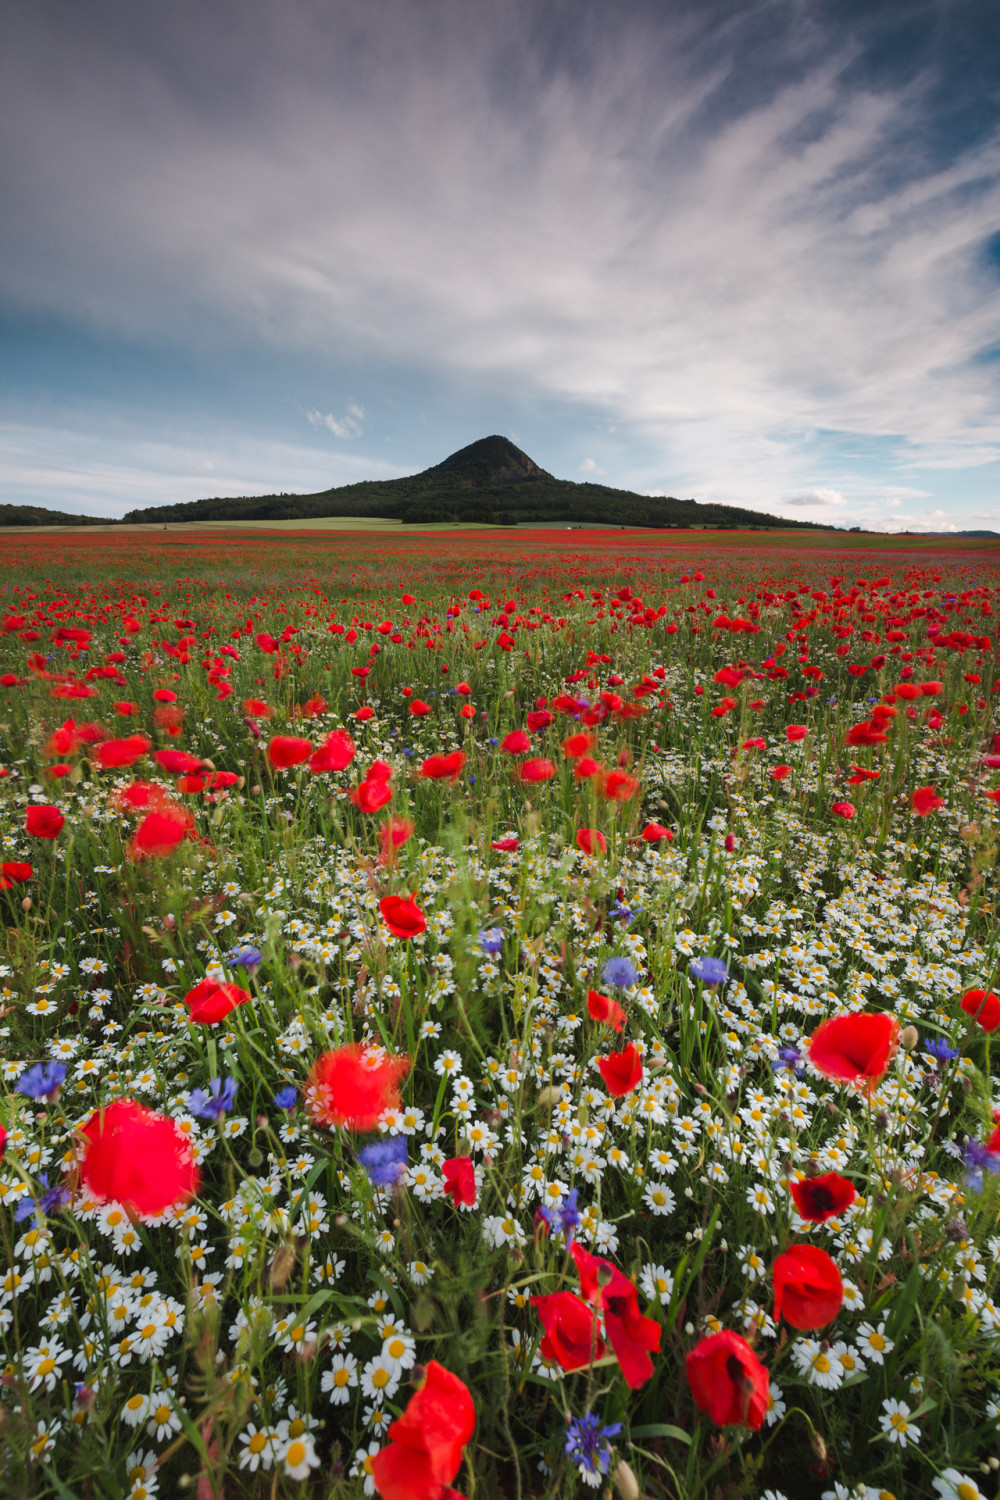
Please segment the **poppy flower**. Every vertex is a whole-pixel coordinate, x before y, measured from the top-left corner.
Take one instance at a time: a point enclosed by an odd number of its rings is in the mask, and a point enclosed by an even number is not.
[[[409,712],[412,717],[423,717],[429,715],[432,711],[431,705],[418,698],[414,698],[409,705]]]
[[[33,804],[28,806],[26,814],[26,832],[33,837],[45,839],[53,839],[57,837],[64,826],[65,818],[56,806],[45,804]]]
[[[786,727],[786,738],[789,743],[795,743],[800,742],[806,738],[808,734],[808,727],[804,725],[794,724],[788,724]]]
[[[395,849],[400,847],[407,842],[415,830],[415,823],[410,819],[399,817],[389,817],[380,829],[381,861],[384,864],[391,862]]]
[[[938,808],[945,805],[945,800],[937,795],[933,787],[927,786],[916,789],[912,796],[912,809],[919,817],[925,817]]]
[[[778,781],[782,781],[788,777],[791,773],[791,767],[786,764],[780,764],[773,767],[770,774],[773,780]]]
[[[461,1380],[432,1359],[426,1364],[424,1383],[412,1396],[404,1413],[389,1426],[387,1444],[371,1457],[370,1466],[376,1490],[385,1500],[444,1500],[456,1493],[447,1488],[458,1472],[464,1447],[471,1440],[475,1426],[475,1409],[470,1392]]]
[[[856,815],[856,810],[853,804],[848,801],[841,801],[832,804],[832,812],[836,815],[848,820],[852,819]]]
[[[272,737],[267,748],[268,761],[276,769],[286,769],[300,764],[309,759],[313,750],[312,740],[281,735]]]
[[[518,775],[522,781],[531,784],[543,782],[552,779],[556,773],[556,766],[552,761],[546,758],[536,758],[523,762],[518,769]]]
[[[165,704],[175,703],[178,699],[178,694],[169,689],[163,688],[159,688],[154,690],[152,695],[154,702]]]
[[[650,1354],[660,1349],[662,1332],[659,1322],[639,1313],[637,1288],[611,1261],[593,1255],[575,1241],[569,1249],[576,1263],[580,1278],[581,1294],[587,1301],[603,1309],[607,1337],[630,1388],[636,1389],[652,1376],[654,1369]]]
[[[847,1179],[835,1173],[828,1173],[809,1178],[789,1181],[789,1190],[800,1216],[812,1222],[820,1223],[843,1213],[854,1201],[857,1195],[853,1184]]]
[[[139,705],[128,701],[117,701],[112,704],[113,712],[118,716],[126,717],[138,715],[140,711]]]
[[[199,757],[195,756],[184,750],[165,748],[154,753],[153,758],[160,767],[170,775],[180,775],[193,774],[202,768],[203,762]]]
[[[901,1030],[898,1020],[888,1013],[851,1013],[832,1017],[820,1023],[809,1039],[809,1057],[814,1067],[825,1076],[843,1081],[861,1084],[870,1095],[887,1070],[898,1048]]]
[[[146,754],[151,749],[151,742],[143,735],[137,734],[124,738],[104,741],[99,747],[97,753],[97,762],[101,769],[109,769],[121,767],[129,767]]]
[[[547,709],[536,709],[528,713],[526,717],[526,725],[529,733],[535,733],[547,727],[555,722],[555,715]]]
[[[674,835],[671,830],[655,822],[650,822],[641,831],[639,838],[648,843],[657,843],[661,841],[673,841]]]
[[[464,1156],[446,1160],[443,1167],[444,1193],[445,1197],[451,1197],[456,1207],[464,1205],[473,1206],[476,1201],[477,1192],[474,1166],[470,1156]]]
[[[811,1244],[792,1245],[775,1260],[772,1272],[775,1296],[775,1322],[782,1318],[799,1331],[819,1329],[831,1322],[843,1305],[843,1285],[840,1271],[830,1255],[819,1247]]]
[[[272,636],[265,632],[260,632],[255,637],[256,644],[260,650],[266,654],[274,654],[278,652],[279,648],[278,644]]]
[[[234,1009],[250,1000],[250,993],[233,983],[219,983],[209,978],[205,978],[184,996],[184,1002],[189,1008],[188,1020],[192,1023],[206,1025],[215,1025]]]
[[[617,769],[604,774],[598,784],[598,795],[605,800],[617,802],[623,802],[629,800],[638,792],[640,784],[637,778],[631,776],[623,770]]]
[[[568,737],[563,740],[561,746],[563,754],[568,758],[577,759],[584,755],[595,744],[595,736],[587,733],[579,733]]]
[[[859,785],[865,782],[879,779],[882,771],[876,770],[869,770],[856,764],[852,766],[852,773],[848,780],[848,785]]]
[[[591,855],[598,851],[605,854],[607,847],[605,836],[599,830],[588,828],[582,828],[576,832],[576,842],[578,847],[584,854]]]
[[[1000,1028],[1000,998],[994,992],[988,992],[983,989],[973,989],[965,992],[960,1003],[962,1010],[975,1020],[984,1032],[991,1033]]]
[[[370,720],[374,717],[374,711],[370,706],[366,705],[359,708],[354,715],[357,720],[362,722]]]
[[[349,793],[350,800],[364,813],[373,813],[388,803],[392,797],[392,788],[388,777],[372,777],[370,773],[360,784]]]
[[[249,717],[269,719],[273,717],[274,711],[265,701],[253,698],[244,699],[242,706],[244,714]]]
[[[160,858],[169,855],[186,839],[193,835],[195,826],[190,814],[182,807],[168,807],[163,809],[150,812],[139,824],[128,847],[128,855],[130,859]]]
[[[598,1066],[609,1094],[615,1097],[623,1097],[637,1087],[642,1078],[642,1060],[634,1045],[629,1044],[626,1048],[597,1059]]]
[[[500,750],[509,755],[516,755],[527,754],[531,748],[531,742],[525,730],[518,729],[508,733],[500,743]]]
[[[501,852],[516,852],[519,848],[519,839],[515,837],[511,837],[491,842],[491,848]]]
[[[199,1176],[189,1143],[172,1119],[151,1111],[134,1100],[119,1097],[94,1114],[79,1130],[86,1143],[78,1166],[82,1183],[90,1193],[102,1200],[115,1201],[142,1214],[154,1215],[179,1202],[188,1202],[198,1191]]]
[[[48,779],[61,779],[72,774],[74,767],[70,764],[66,763],[62,764],[57,763],[46,768],[43,774]]]
[[[304,1089],[305,1104],[315,1124],[329,1126],[340,1126],[360,1131],[373,1130],[385,1109],[399,1107],[399,1082],[410,1069],[410,1058],[389,1055],[366,1045],[355,1043],[321,1054],[308,1074]]]
[[[759,1430],[765,1420],[770,1398],[770,1383],[767,1371],[744,1338],[731,1330],[721,1330],[702,1339],[686,1357],[686,1376],[696,1405],[719,1426],[745,1426],[754,1431]]]
[[[380,901],[379,906],[382,917],[390,931],[394,936],[402,940],[408,940],[425,931],[426,927],[426,918],[414,899],[391,894]]]
[[[591,1019],[608,1025],[617,1032],[621,1033],[626,1013],[619,1003],[595,990],[589,988],[587,1000],[588,1012]]]
[[[595,1310],[574,1293],[565,1291],[531,1298],[531,1305],[536,1308],[544,1333],[540,1347],[543,1357],[568,1371],[584,1368],[605,1355],[606,1347],[597,1330],[597,1318]]]
[[[356,751],[354,741],[345,730],[332,730],[326,738],[313,752],[309,760],[310,771],[317,774],[345,769],[354,758]]]
[[[602,769],[599,762],[588,756],[584,756],[577,760],[573,770],[574,778],[579,781],[590,778],[598,774]]]
[[[879,724],[873,720],[862,722],[853,726],[845,737],[845,743],[853,747],[867,746],[884,743],[888,740],[888,736]]]
[[[33,878],[33,869],[30,863],[17,861],[0,862],[0,890],[11,888],[14,883],[22,883]]]
[[[420,778],[436,780],[448,780],[453,785],[457,780],[467,759],[465,751],[458,749],[449,753],[431,755],[424,760],[420,768]]]

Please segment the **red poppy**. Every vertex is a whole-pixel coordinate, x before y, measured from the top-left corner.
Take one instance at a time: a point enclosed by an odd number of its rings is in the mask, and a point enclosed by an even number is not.
[[[84,1187],[98,1199],[115,1201],[142,1214],[154,1215],[179,1202],[186,1202],[197,1193],[199,1176],[189,1143],[172,1119],[158,1114],[131,1099],[118,1098],[93,1114],[80,1131],[86,1142],[80,1162],[80,1174]]]
[[[354,741],[345,730],[332,730],[326,738],[313,752],[309,760],[310,770],[316,774],[345,769],[352,761],[356,752]]]
[[[865,782],[879,779],[881,772],[878,770],[869,770],[856,764],[852,766],[852,773],[848,780],[848,785],[858,785]]]
[[[411,1398],[403,1415],[388,1427],[388,1444],[371,1457],[371,1471],[376,1489],[384,1500],[443,1500],[456,1494],[448,1487],[461,1465],[463,1449],[472,1437],[475,1426],[475,1408],[469,1391],[462,1381],[432,1359],[426,1364],[424,1383]]]
[[[856,810],[853,804],[848,801],[841,801],[832,804],[832,812],[836,815],[848,820],[852,819],[856,815]]]
[[[511,755],[527,754],[531,748],[531,742],[524,730],[518,729],[508,733],[500,743],[501,752]]]
[[[546,758],[536,758],[523,762],[518,769],[518,775],[522,781],[530,784],[543,782],[553,778],[556,773],[556,766],[552,761]]]
[[[925,817],[938,808],[945,805],[945,800],[937,795],[933,787],[927,786],[916,789],[912,796],[912,809],[919,817]]]
[[[429,715],[432,711],[431,705],[415,697],[409,705],[409,712],[412,717],[421,717]]]
[[[579,781],[590,778],[598,774],[602,769],[599,762],[588,756],[584,756],[577,760],[573,770],[574,778]]]
[[[58,780],[72,774],[74,767],[69,763],[61,764],[58,763],[48,766],[43,773],[47,779],[53,779]]]
[[[642,1078],[642,1060],[634,1045],[630,1044],[621,1051],[611,1053],[597,1060],[599,1069],[609,1094],[615,1097],[623,1097],[637,1087]]]
[[[570,1371],[589,1366],[592,1360],[604,1358],[606,1347],[597,1330],[597,1316],[595,1310],[573,1293],[564,1291],[530,1298],[531,1304],[536,1308],[545,1333],[541,1341],[540,1349],[544,1358],[559,1364],[562,1369]]]
[[[443,1167],[444,1194],[451,1197],[456,1207],[464,1205],[469,1206],[475,1205],[477,1192],[474,1166],[471,1157],[463,1156],[446,1160]]]
[[[598,784],[598,795],[605,800],[619,802],[630,800],[638,791],[640,786],[638,779],[631,776],[623,770],[617,769],[605,773],[601,778]]]
[[[801,1331],[819,1329],[831,1322],[843,1304],[843,1285],[840,1271],[830,1255],[819,1247],[811,1244],[792,1245],[775,1260],[772,1272],[775,1296],[775,1321],[783,1317],[793,1327]]]
[[[386,864],[391,862],[395,849],[406,843],[415,831],[415,823],[410,819],[390,816],[380,829],[381,855],[381,863]]]
[[[588,733],[582,732],[563,739],[561,747],[566,758],[577,759],[585,754],[594,745],[596,737]]]
[[[457,780],[467,759],[465,751],[458,749],[450,753],[434,754],[426,758],[421,765],[419,775],[425,779],[442,780],[446,779],[453,785]]]
[[[652,1376],[654,1369],[650,1354],[660,1349],[662,1331],[659,1323],[639,1313],[637,1288],[610,1260],[595,1257],[575,1241],[570,1249],[579,1271],[582,1296],[590,1303],[601,1307],[604,1312],[606,1333],[629,1387],[636,1389]]]
[[[370,772],[363,781],[349,793],[350,800],[364,813],[373,813],[388,803],[392,797],[392,788],[388,777],[373,777]]]
[[[786,738],[789,743],[795,743],[804,740],[808,734],[808,727],[804,725],[794,724],[788,724],[786,727]]]
[[[607,1024],[617,1032],[621,1034],[623,1022],[626,1018],[626,1013],[617,1001],[589,988],[587,1000],[588,1012],[591,1019]]]
[[[515,837],[511,837],[492,842],[490,848],[502,852],[516,852],[519,848],[519,839]]]
[[[857,1195],[853,1184],[847,1179],[835,1173],[827,1173],[810,1178],[789,1181],[789,1190],[801,1217],[812,1222],[821,1223],[832,1217],[839,1217],[854,1201]]]
[[[820,1024],[809,1039],[809,1056],[814,1067],[826,1077],[861,1084],[869,1094],[875,1089],[889,1067],[898,1047],[901,1030],[898,1020],[888,1013],[852,1013],[829,1018]]]
[[[33,804],[28,806],[26,814],[26,832],[33,837],[45,839],[53,839],[57,837],[64,826],[65,818],[56,806],[45,804]]]
[[[994,992],[988,992],[983,989],[971,989],[964,994],[961,1001],[961,1009],[975,1019],[984,1032],[991,1033],[1000,1028],[1000,998]]]
[[[402,940],[408,940],[425,931],[426,927],[426,917],[414,899],[391,894],[380,901],[379,906],[383,919],[392,934]]]
[[[300,764],[309,759],[312,753],[313,745],[311,740],[289,736],[273,736],[268,745],[267,753],[270,764],[276,769],[286,769]]]
[[[184,996],[184,1002],[189,1008],[189,1022],[206,1025],[215,1025],[234,1009],[250,1000],[250,994],[235,983],[219,983],[209,978],[205,978]]]
[[[702,1339],[686,1357],[686,1375],[695,1403],[719,1426],[745,1426],[754,1431],[759,1430],[765,1419],[769,1403],[770,1384],[767,1371],[744,1338],[731,1330],[721,1330]]]
[[[639,836],[644,841],[650,843],[657,843],[661,841],[672,841],[674,837],[673,831],[655,822],[650,822],[644,827]]]
[[[576,842],[579,849],[587,855],[593,855],[598,850],[602,853],[606,852],[607,846],[605,837],[599,830],[588,828],[578,829],[576,836]]]
[[[30,863],[17,861],[0,862],[0,890],[11,888],[14,883],[22,883],[33,878],[33,869]]]
[[[555,722],[555,715],[547,709],[538,709],[529,712],[526,717],[526,725],[529,732],[534,733],[540,731]]]
[[[253,698],[244,699],[242,707],[244,714],[251,718],[260,718],[269,719],[273,717],[274,711],[265,701]]]
[[[103,769],[129,767],[146,754],[151,749],[151,742],[143,735],[137,734],[125,738],[104,741],[99,747],[97,753],[98,765]]]
[[[132,859],[158,858],[168,856],[186,839],[193,835],[195,825],[190,813],[181,807],[170,806],[148,813],[138,826],[128,847],[128,856]]]
[[[375,1127],[385,1109],[399,1107],[399,1082],[410,1069],[410,1058],[389,1055],[364,1044],[349,1044],[336,1050],[320,1054],[307,1077],[304,1093],[307,1108],[315,1124],[330,1126],[336,1125],[367,1132]]]
[[[78,748],[81,741],[76,729],[75,721],[70,719],[50,735],[45,745],[43,753],[48,758],[59,758],[65,755],[71,754]]]
[[[786,764],[780,764],[775,766],[771,770],[771,778],[777,781],[782,781],[788,777],[791,773],[791,767]]]
[[[374,717],[374,711],[370,706],[366,705],[359,708],[354,715],[357,720],[362,722],[370,720]]]
[[[178,694],[169,689],[163,688],[154,689],[152,696],[154,701],[158,703],[165,704],[175,703],[178,699]]]
[[[886,742],[888,737],[881,725],[873,721],[864,721],[852,727],[845,738],[845,743],[853,747],[868,746]]]
[[[138,715],[139,711],[139,705],[126,701],[117,701],[112,704],[113,711],[118,716],[126,717]]]
[[[153,758],[160,767],[171,775],[184,775],[194,773],[201,769],[203,762],[199,757],[195,756],[184,750],[165,748],[154,753]]]

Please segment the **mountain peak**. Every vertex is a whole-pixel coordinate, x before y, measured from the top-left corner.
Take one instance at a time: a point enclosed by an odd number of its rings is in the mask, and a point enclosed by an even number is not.
[[[415,476],[421,480],[430,478],[443,479],[468,487],[483,488],[526,481],[553,478],[510,440],[500,435],[490,435],[458,450],[440,463]]]

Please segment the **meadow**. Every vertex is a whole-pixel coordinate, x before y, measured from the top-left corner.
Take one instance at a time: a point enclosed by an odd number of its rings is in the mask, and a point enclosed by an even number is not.
[[[1000,549],[985,542],[790,534],[173,530],[0,537],[0,904],[0,1495],[149,1499],[154,1496],[521,1500],[597,1493],[629,1500],[994,1500],[1000,1472],[1000,1133],[997,860],[1000,843]]]

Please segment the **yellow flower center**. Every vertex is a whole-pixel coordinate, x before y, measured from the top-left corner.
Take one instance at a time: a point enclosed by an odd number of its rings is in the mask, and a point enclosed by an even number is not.
[[[305,1445],[299,1441],[295,1441],[289,1447],[285,1455],[286,1464],[291,1467],[295,1467],[301,1465],[305,1458],[306,1452]]]

